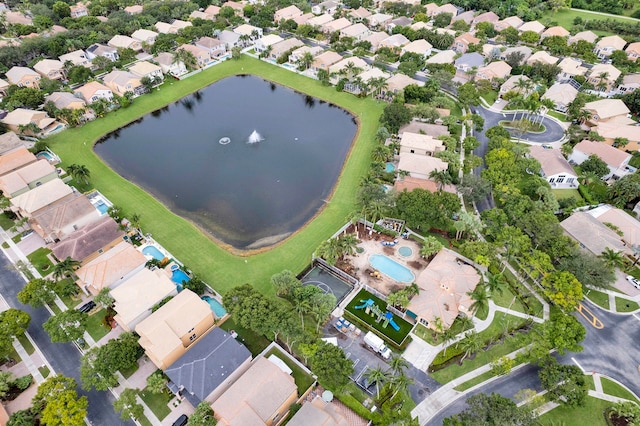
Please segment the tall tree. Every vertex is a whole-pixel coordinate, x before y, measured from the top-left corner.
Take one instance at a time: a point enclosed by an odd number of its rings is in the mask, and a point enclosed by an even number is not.
[[[197,405],[195,410],[190,416],[188,420],[187,426],[216,426],[217,422],[216,418],[214,417],[214,413],[209,403],[203,401]]]
[[[54,265],[53,270],[53,276],[56,280],[60,280],[64,278],[68,278],[72,276],[76,269],[77,269],[81,266],[81,262],[77,260],[73,259],[68,255],[67,258],[61,261]]]
[[[559,364],[553,357],[548,357],[539,372],[539,376],[543,386],[548,392],[548,394],[553,401],[573,407],[584,405],[588,392],[588,388],[585,380],[585,376],[581,369],[574,365],[567,365]]]
[[[43,325],[44,330],[48,333],[53,343],[54,342],[68,342],[76,340],[82,337],[86,328],[88,319],[88,315],[75,309],[69,309],[50,317]]]
[[[367,380],[369,384],[375,383],[376,391],[376,397],[379,397],[380,385],[382,385],[392,377],[389,372],[385,371],[380,365],[376,367],[368,370],[365,375]]]
[[[135,420],[139,419],[144,416],[144,409],[142,405],[137,402],[138,389],[127,388],[121,393],[119,397],[114,403],[114,410],[120,413],[121,420],[127,420],[131,418]]]
[[[542,285],[545,290],[545,294],[557,305],[561,308],[568,311],[572,311],[576,309],[580,301],[583,297],[582,289],[582,285],[571,272],[562,271],[552,273],[544,277],[542,281]]]
[[[324,386],[335,391],[340,389],[350,381],[349,377],[353,372],[353,364],[350,360],[346,358],[345,354],[341,348],[327,343],[322,342],[314,355],[310,360],[311,369],[318,377],[319,382]]]
[[[287,297],[291,295],[296,289],[302,285],[295,275],[289,270],[283,270],[282,272],[275,274],[271,278],[271,283],[275,288],[277,296],[283,297]]]
[[[67,170],[72,177],[77,181],[88,185],[91,174],[89,169],[85,165],[75,164],[70,164],[67,168]]]
[[[495,393],[488,395],[481,393],[470,397],[466,401],[468,407],[462,412],[444,420],[444,426],[470,426],[503,425],[532,426],[537,424],[537,420],[531,411],[524,406],[519,408],[512,400]]]

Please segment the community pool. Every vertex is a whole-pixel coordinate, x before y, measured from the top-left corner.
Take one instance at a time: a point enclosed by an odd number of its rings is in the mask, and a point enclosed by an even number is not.
[[[159,261],[163,260],[166,256],[156,247],[152,245],[148,245],[150,246],[145,247],[142,249],[142,253],[147,256],[151,256],[155,259]]]
[[[210,296],[204,296],[203,295],[202,300],[206,301],[210,306],[211,310],[212,310],[216,317],[220,318],[224,317],[227,313],[226,309],[215,299]]]
[[[406,267],[385,255],[376,254],[369,257],[369,262],[373,268],[377,269],[380,272],[396,281],[404,283],[412,283],[415,278],[414,274]]]
[[[385,170],[387,173],[391,173],[395,171],[396,169],[394,164],[390,162],[387,162],[385,166]]]
[[[177,270],[172,271],[172,276],[171,278],[174,283],[179,284],[190,281],[190,277],[183,271],[179,269],[175,269]]]

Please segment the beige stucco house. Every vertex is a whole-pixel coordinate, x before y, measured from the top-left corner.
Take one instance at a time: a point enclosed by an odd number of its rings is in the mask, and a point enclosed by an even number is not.
[[[39,73],[27,67],[21,67],[15,66],[10,69],[5,74],[7,79],[11,84],[16,85],[20,87],[24,87],[39,88],[39,81],[41,77]]]
[[[297,400],[297,388],[293,377],[283,371],[274,363],[263,357],[255,359],[250,368],[220,397],[211,405],[219,424],[223,426],[248,425],[263,425],[270,426],[279,423],[286,415],[291,404]]]
[[[473,291],[480,281],[481,276],[471,262],[458,254],[447,249],[442,249],[430,262],[428,266],[415,278],[421,292],[412,298],[407,308],[408,314],[415,317],[416,321],[428,327],[433,328],[435,319],[439,317],[444,329],[448,329],[453,323],[459,314],[471,315],[470,311],[472,300],[468,293]]]
[[[139,323],[135,328],[136,333],[140,336],[139,343],[145,350],[146,355],[159,369],[165,370],[186,353],[190,346],[198,342],[215,324],[214,315],[208,303],[200,298],[197,294],[185,288],[175,297],[147,318]]]
[[[163,269],[157,269],[153,271],[143,268],[110,292],[115,301],[114,308],[117,314],[114,318],[119,325],[126,331],[133,331],[136,325],[149,316],[153,307],[165,298],[177,295],[177,288]]]
[[[36,156],[23,146],[8,152],[0,156],[0,177],[16,171],[25,166],[36,162],[37,158]],[[15,142],[11,144],[15,146]]]
[[[46,159],[42,159],[24,166],[13,172],[0,176],[0,189],[5,197],[10,198],[17,196],[58,177],[56,170]]]
[[[65,75],[64,65],[62,61],[50,59],[44,59],[34,64],[34,70],[44,77],[54,80],[59,80],[64,79]]]
[[[65,198],[69,198],[73,197],[73,190],[60,179],[53,179],[22,194],[15,197],[11,198],[11,210],[23,218],[29,218],[38,214],[52,204]]]
[[[104,216],[96,222],[85,225],[70,235],[65,240],[55,243],[51,248],[55,256],[59,259],[66,259],[68,256],[85,264],[114,247],[122,241],[125,234],[119,227],[118,223],[108,216]]]
[[[146,257],[130,243],[121,240],[115,246],[104,252],[90,261],[83,264],[75,273],[78,278],[76,284],[86,293],[96,295],[104,288],[115,288],[123,282],[144,268],[147,261]]]

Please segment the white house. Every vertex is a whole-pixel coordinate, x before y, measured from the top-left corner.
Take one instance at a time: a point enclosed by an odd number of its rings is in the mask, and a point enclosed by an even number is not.
[[[559,149],[549,149],[538,145],[530,146],[530,156],[538,161],[541,167],[541,175],[548,181],[552,188],[557,189],[577,188],[579,184],[577,175],[569,163],[564,157]]]
[[[632,156],[626,152],[618,149],[612,146],[602,142],[595,142],[587,140],[583,140],[575,146],[572,153],[569,157],[569,161],[578,165],[584,162],[592,155],[596,155],[606,163],[610,172],[601,179],[606,180],[611,178],[618,179],[630,173],[628,166],[630,160]]]

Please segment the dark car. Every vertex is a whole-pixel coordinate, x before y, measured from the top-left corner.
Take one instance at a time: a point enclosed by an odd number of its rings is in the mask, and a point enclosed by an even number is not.
[[[96,305],[97,304],[93,301],[90,301],[86,303],[79,308],[78,309],[80,312],[87,313],[91,311]]]
[[[187,425],[188,421],[188,417],[184,414],[183,414],[175,420],[172,425],[173,426],[183,426]]]

